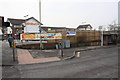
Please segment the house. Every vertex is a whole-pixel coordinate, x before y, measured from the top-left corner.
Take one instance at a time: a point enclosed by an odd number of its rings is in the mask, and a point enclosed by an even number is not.
[[[79,30],[91,30],[92,28],[93,27],[89,24],[84,24],[80,25],[76,28]]]
[[[41,26],[41,28],[47,32],[54,31],[63,30],[67,28],[65,27],[55,27],[45,26]]]
[[[16,39],[20,39],[20,34],[25,33],[40,33],[40,32],[39,28],[40,30],[39,26],[44,24],[41,23],[33,17],[31,17],[27,19],[18,19],[8,18],[7,21],[8,23],[9,21],[10,25],[9,27],[4,27],[3,32],[4,32],[4,36],[5,40],[9,35],[11,35]],[[41,31],[43,34],[45,32],[42,28]]]
[[[10,23],[10,26],[5,28],[4,31],[5,38],[6,38],[10,35],[11,35],[16,39],[20,39],[20,35],[24,29],[22,23],[26,22],[25,21],[24,19],[18,19],[8,18],[7,21],[8,22]],[[5,36],[5,34],[6,34],[6,35]]]
[[[40,25],[44,25],[38,21],[38,20],[33,17],[30,18],[26,19],[25,23],[23,23],[24,29],[24,33],[40,33],[40,28],[41,29],[41,33],[47,33],[41,28],[40,27]]]

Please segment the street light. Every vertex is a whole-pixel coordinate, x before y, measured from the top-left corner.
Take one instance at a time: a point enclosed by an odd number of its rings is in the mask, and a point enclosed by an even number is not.
[[[40,50],[42,50],[42,44],[41,35],[42,29],[41,28],[41,24],[39,26],[40,38]],[[40,24],[41,22],[41,0],[39,0],[39,18]]]
[[[103,46],[103,30],[101,30],[101,46]]]

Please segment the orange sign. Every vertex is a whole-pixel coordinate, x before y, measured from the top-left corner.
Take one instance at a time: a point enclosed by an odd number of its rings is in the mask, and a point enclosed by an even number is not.
[[[22,35],[22,40],[31,40],[35,39],[35,34],[26,34]]]
[[[27,25],[40,25],[37,23],[24,23]]]
[[[55,39],[62,39],[62,36],[55,36]]]
[[[21,40],[34,40],[42,38],[43,40],[54,39],[62,39],[62,34],[60,33],[44,33],[46,34],[41,34],[41,37],[40,34],[21,34]]]

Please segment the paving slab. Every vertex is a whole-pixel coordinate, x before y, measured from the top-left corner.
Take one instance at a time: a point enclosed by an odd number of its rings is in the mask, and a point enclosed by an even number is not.
[[[17,63],[17,61],[14,61],[13,58],[13,48],[11,48],[9,47],[9,43],[6,41],[2,41],[2,47],[1,45],[2,49],[2,65],[5,66],[10,66],[18,64]],[[16,48],[15,50],[15,57],[16,55]]]
[[[57,57],[43,58],[38,58],[36,59],[32,57],[28,50],[18,49],[17,51],[18,59],[18,63],[21,64],[27,64],[38,63],[42,63],[54,61],[58,61],[61,60],[61,59]]]

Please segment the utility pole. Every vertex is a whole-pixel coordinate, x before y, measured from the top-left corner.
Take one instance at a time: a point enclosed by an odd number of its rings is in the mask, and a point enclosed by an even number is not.
[[[103,30],[101,30],[101,46],[103,46]]]
[[[103,26],[100,27],[102,27],[101,30],[101,46],[103,46]]]
[[[41,32],[41,0],[39,0],[39,19],[40,23],[39,27],[40,35],[40,50],[42,50],[42,45]]]

